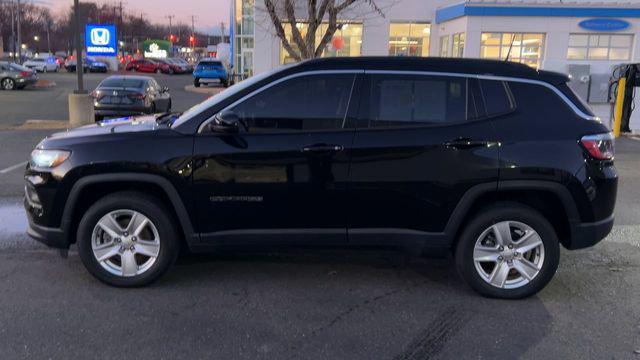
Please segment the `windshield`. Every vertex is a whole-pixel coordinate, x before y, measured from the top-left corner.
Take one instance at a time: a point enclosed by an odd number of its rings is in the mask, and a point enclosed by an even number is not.
[[[198,114],[202,112],[227,98],[232,96],[244,90],[278,72],[294,65],[286,65],[254,76],[234,85],[202,102],[194,106],[185,112],[173,123],[172,127],[178,126],[188,121]]]
[[[15,70],[18,71],[31,71],[30,69],[21,65],[15,64],[10,64],[10,67]]]

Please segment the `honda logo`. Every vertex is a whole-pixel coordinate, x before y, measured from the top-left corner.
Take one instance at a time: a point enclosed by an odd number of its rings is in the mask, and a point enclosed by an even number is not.
[[[110,33],[108,29],[102,28],[95,28],[91,29],[90,34],[91,42],[95,45],[99,46],[108,45],[110,41]]]

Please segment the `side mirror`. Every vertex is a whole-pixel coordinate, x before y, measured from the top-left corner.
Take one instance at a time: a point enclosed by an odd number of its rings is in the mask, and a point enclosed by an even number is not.
[[[246,128],[238,116],[232,111],[224,111],[215,115],[214,119],[210,125],[210,129],[214,132],[229,133],[238,133],[242,126],[246,131]]]

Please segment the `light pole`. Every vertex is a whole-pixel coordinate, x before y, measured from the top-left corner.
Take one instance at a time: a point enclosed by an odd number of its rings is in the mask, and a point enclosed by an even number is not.
[[[22,54],[21,27],[21,11],[20,0],[17,0],[17,43],[19,44],[18,53],[18,63],[22,64]]]
[[[76,60],[77,86],[76,94],[85,94],[86,92],[83,85],[83,74],[82,51],[81,39],[80,26],[80,17],[79,0],[74,0],[74,18],[75,38]]]

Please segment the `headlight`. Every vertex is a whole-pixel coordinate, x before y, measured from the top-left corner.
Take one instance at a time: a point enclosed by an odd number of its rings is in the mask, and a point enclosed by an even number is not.
[[[31,154],[30,163],[32,167],[43,168],[53,168],[59,165],[65,161],[69,157],[70,153],[69,151],[55,150],[41,150],[35,149]]]

